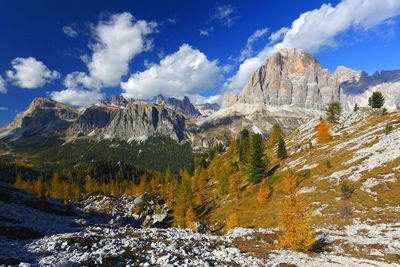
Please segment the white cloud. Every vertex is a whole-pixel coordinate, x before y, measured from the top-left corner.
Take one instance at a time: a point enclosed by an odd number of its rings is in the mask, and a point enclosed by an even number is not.
[[[7,109],[9,108],[5,107],[0,106],[0,111],[4,111],[9,110]]]
[[[282,28],[277,31],[273,33],[269,36],[269,41],[272,43],[274,43],[281,40],[289,30],[289,28],[285,27]]]
[[[29,89],[42,87],[53,80],[60,78],[62,76],[56,71],[51,71],[41,62],[32,57],[27,58],[15,58],[11,63],[15,71],[9,70],[6,73],[9,79],[13,84],[22,88],[29,88]]]
[[[78,32],[71,27],[69,26],[64,26],[62,29],[62,30],[64,33],[65,34],[69,37],[74,38],[78,36]]]
[[[2,77],[0,74],[0,92],[3,93],[7,93],[6,82]]]
[[[178,51],[162,59],[159,64],[154,64],[145,71],[134,73],[127,82],[122,82],[121,87],[125,92],[123,95],[128,98],[151,99],[158,94],[162,94],[168,96],[181,97],[184,95],[194,95],[214,88],[222,77],[220,68],[217,64],[217,60],[209,61],[203,53],[187,44],[183,44]]]
[[[214,29],[215,28],[211,26],[211,27],[204,29],[200,29],[199,32],[200,30],[200,35],[207,36],[209,36],[209,33],[213,31]]]
[[[232,5],[228,4],[226,5],[216,5],[216,7],[213,16],[212,14],[211,20],[217,20],[224,26],[229,28],[236,22],[237,18],[238,17],[234,16],[235,11]]]
[[[243,50],[242,48],[240,60],[242,60],[245,58],[250,57],[253,53],[253,46],[254,42],[255,42],[262,37],[268,32],[268,28],[265,28],[257,30],[248,38],[246,45],[246,46]]]
[[[192,103],[195,104],[200,104],[211,103],[209,104],[215,103],[220,105],[222,101],[223,96],[222,95],[218,95],[208,96],[206,97],[201,95],[195,94],[197,95],[187,95]]]
[[[152,48],[152,41],[145,38],[145,36],[153,32],[157,23],[140,20],[135,22],[133,17],[130,13],[126,12],[114,15],[107,21],[100,21],[95,29],[95,37],[96,42],[89,46],[93,52],[90,62],[87,64],[90,74],[90,78],[96,81],[91,84],[96,84],[100,83],[101,87],[110,86],[115,86],[119,84],[122,76],[127,74],[129,69],[128,65],[135,55]]]
[[[93,36],[94,42],[88,46],[92,51],[92,55],[81,55],[81,59],[87,66],[89,73],[81,72],[74,72],[67,75],[63,83],[67,89],[60,92],[49,93],[53,99],[74,105],[84,105],[91,104],[98,100],[102,95],[100,91],[105,87],[111,87],[118,86],[121,81],[121,77],[129,73],[129,62],[137,55],[152,48],[152,40],[145,37],[154,32],[157,25],[155,22],[149,22],[142,20],[136,20],[129,12],[111,15],[108,19],[99,21],[97,25],[93,28]]]
[[[58,91],[54,91],[50,93],[50,96],[53,100],[72,105],[77,106],[87,106],[91,104],[95,103],[105,96],[101,93],[95,90],[73,89],[65,89],[67,90]]]
[[[302,14],[292,23],[290,29],[283,28],[269,36],[271,41],[276,41],[282,38],[280,42],[266,45],[262,51],[255,57],[246,59],[240,66],[238,72],[225,83],[225,88],[229,90],[236,90],[241,89],[249,78],[251,74],[256,68],[265,63],[266,59],[273,53],[283,48],[299,48],[304,49],[310,52],[317,52],[324,47],[337,47],[341,45],[335,38],[341,33],[349,29],[364,31],[368,30],[400,14],[400,1],[396,0],[344,0],[334,7],[329,4],[323,4],[320,8],[309,11]]]

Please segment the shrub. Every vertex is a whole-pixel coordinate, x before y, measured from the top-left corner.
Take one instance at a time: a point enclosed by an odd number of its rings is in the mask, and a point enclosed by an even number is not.
[[[331,163],[328,159],[326,162],[326,164],[327,168],[331,168]]]
[[[389,134],[392,130],[392,128],[393,128],[391,124],[387,124],[385,128],[385,134]]]
[[[359,108],[357,104],[355,104],[354,107],[353,111],[356,112],[360,109]]]
[[[355,191],[355,187],[354,185],[347,182],[348,181],[343,181],[340,187],[340,190],[343,195],[344,198],[349,198],[354,191]]]
[[[386,115],[388,113],[386,108],[383,108],[381,115],[382,113],[382,115]]]

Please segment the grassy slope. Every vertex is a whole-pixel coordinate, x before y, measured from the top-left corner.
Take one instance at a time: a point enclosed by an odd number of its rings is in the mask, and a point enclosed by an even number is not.
[[[257,185],[247,185],[238,198],[231,198],[227,197],[220,201],[218,207],[210,213],[210,221],[218,221],[222,223],[233,212],[238,212],[240,225],[244,227],[276,227],[279,221],[279,204],[284,195],[284,187],[281,176],[287,171],[287,166],[294,170],[309,169],[311,174],[302,183],[306,201],[314,210],[313,220],[318,228],[328,224],[343,225],[351,224],[354,218],[360,217],[361,221],[390,222],[398,218],[397,207],[400,203],[400,171],[398,167],[400,163],[400,142],[397,138],[400,128],[400,116],[399,112],[382,115],[365,110],[351,116],[339,124],[332,127],[333,139],[329,142],[321,144],[316,144],[309,148],[309,141],[315,138],[315,131],[318,121],[312,122],[285,138],[289,154],[287,159],[280,161],[276,158],[276,148],[268,149],[268,156],[271,162],[270,166],[281,165],[274,174],[268,178],[274,189],[269,203],[261,206],[256,200],[258,189]],[[357,188],[349,199],[343,200],[339,187],[341,182],[347,178]],[[352,214],[344,216],[340,215],[344,206],[350,206]],[[385,134],[385,124],[392,124],[393,128],[390,134]],[[331,168],[327,167],[326,160],[331,162]],[[297,144],[303,148],[294,151]],[[391,149],[398,151],[389,156]],[[385,146],[380,143],[389,142],[390,146]],[[367,152],[362,150],[370,149],[372,154]],[[346,162],[355,158],[356,162]]]

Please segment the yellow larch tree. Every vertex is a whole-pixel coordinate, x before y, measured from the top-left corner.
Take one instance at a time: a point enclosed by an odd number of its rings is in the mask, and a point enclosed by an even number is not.
[[[279,226],[282,231],[278,239],[278,248],[290,248],[297,251],[308,251],[315,242],[315,233],[310,223],[311,219],[310,210],[307,210],[303,199],[299,192],[300,186],[297,181],[296,175],[289,170],[284,179],[287,195],[281,203],[280,213],[280,218],[281,222]]]
[[[240,173],[241,172],[234,172],[229,178],[229,195],[232,197],[238,196],[240,192],[240,188],[242,177]]]
[[[193,206],[191,205],[186,212],[186,226],[194,231],[196,231],[196,223],[195,225],[197,218],[196,220],[196,215],[194,211]]]
[[[331,135],[329,129],[330,129],[329,126],[326,121],[322,118],[320,122],[320,124],[317,128],[317,132],[316,137],[317,135],[317,142],[319,142],[320,143],[329,141],[331,139]]]
[[[257,196],[257,200],[260,205],[266,204],[267,203],[269,198],[271,194],[271,189],[267,184],[265,179],[262,179],[261,183],[259,185],[259,191]]]
[[[237,227],[239,227],[238,216],[237,218],[237,213],[233,213],[231,214],[230,214],[226,222],[227,230],[229,230],[233,229]]]

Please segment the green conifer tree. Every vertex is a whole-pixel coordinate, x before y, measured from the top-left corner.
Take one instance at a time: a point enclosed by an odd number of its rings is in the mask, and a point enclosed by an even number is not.
[[[255,134],[252,138],[252,143],[249,160],[248,167],[248,180],[253,183],[257,183],[261,180],[265,173],[266,162],[263,158],[264,149],[263,140],[261,134]]]
[[[279,141],[277,153],[277,157],[281,159],[287,157],[287,152],[284,140],[282,137],[279,140]]]

